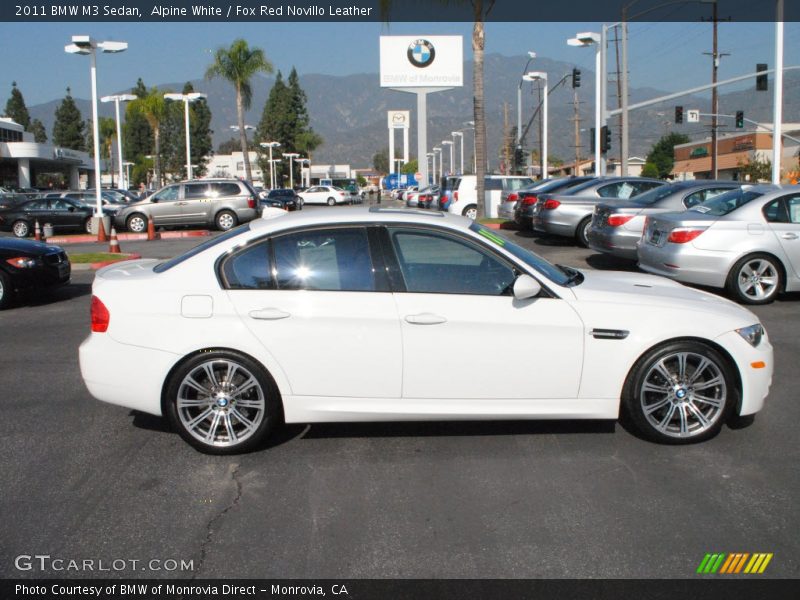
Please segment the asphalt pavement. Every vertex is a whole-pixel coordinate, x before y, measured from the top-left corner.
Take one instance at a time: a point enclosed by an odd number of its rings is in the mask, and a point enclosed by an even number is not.
[[[0,511],[0,577],[67,577],[462,578],[691,578],[708,552],[773,552],[765,578],[800,576],[800,531],[798,458],[800,314],[797,294],[755,310],[768,329],[776,354],[775,378],[767,405],[748,428],[725,428],[715,440],[688,447],[659,446],[639,439],[617,423],[591,421],[379,424],[339,424],[285,427],[262,450],[242,456],[214,457],[197,453],[167,428],[164,420],[99,402],[89,396],[78,371],[77,347],[88,333],[91,272],[78,272],[70,285],[50,296],[33,299],[0,313],[5,432],[0,437]],[[523,232],[500,232],[555,261],[583,268],[636,268],[631,264],[610,262],[585,249]],[[121,571],[18,570],[16,556],[38,554],[77,560],[127,561]],[[127,243],[122,250],[158,257],[170,257],[198,243],[196,239]],[[529,356],[508,356],[508,369],[522,369],[542,351],[532,342]],[[136,386],[137,365],[129,367],[130,385]],[[171,570],[172,561],[191,563],[191,568]]]

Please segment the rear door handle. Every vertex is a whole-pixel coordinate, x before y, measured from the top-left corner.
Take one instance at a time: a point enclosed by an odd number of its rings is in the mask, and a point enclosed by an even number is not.
[[[264,308],[262,309],[253,310],[249,312],[249,316],[254,319],[263,320],[278,320],[290,317],[290,313],[281,310],[276,308]]]
[[[429,313],[422,313],[414,315],[407,315],[405,318],[406,322],[413,324],[428,325],[441,324],[447,321],[445,317]]]
[[[788,233],[783,233],[781,236],[783,239],[790,240],[798,239],[798,235],[790,232]]]

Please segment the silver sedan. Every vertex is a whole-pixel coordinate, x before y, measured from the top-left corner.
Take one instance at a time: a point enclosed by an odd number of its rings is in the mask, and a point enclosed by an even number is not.
[[[750,304],[770,303],[781,291],[800,291],[800,186],[756,186],[735,190],[716,197],[683,213],[668,213],[649,218],[638,251],[639,267],[646,271],[689,283],[726,289],[731,296],[740,302]]]

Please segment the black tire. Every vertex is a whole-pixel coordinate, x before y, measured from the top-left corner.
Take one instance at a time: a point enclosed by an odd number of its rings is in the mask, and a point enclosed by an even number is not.
[[[20,220],[13,223],[12,227],[12,231],[15,236],[19,238],[25,238],[30,235],[31,229],[30,224],[23,220]]]
[[[126,225],[127,230],[133,233],[143,233],[147,231],[148,225],[148,218],[144,214],[138,213],[134,213],[127,218]]]
[[[329,197],[327,200],[327,205],[330,206],[334,206],[335,204],[335,200],[333,197]]]
[[[735,263],[728,275],[726,282],[726,290],[736,301],[744,304],[757,305],[771,303],[783,289],[784,283],[783,269],[779,261],[773,256],[762,253],[756,253],[744,257]]]
[[[575,236],[577,242],[581,247],[588,248],[588,232],[591,225],[591,216],[589,217],[585,217],[578,225]]]
[[[172,372],[166,387],[164,402],[165,412],[172,426],[186,442],[203,453],[221,455],[244,453],[258,448],[281,419],[281,403],[278,390],[272,378],[260,364],[245,355],[232,351],[213,350],[200,353],[188,359]],[[190,377],[197,383],[215,394],[208,394],[209,402],[205,403],[206,396],[185,381]],[[212,382],[206,369],[209,364],[216,379]],[[231,428],[236,433],[237,425],[239,438],[230,435]],[[235,372],[230,370],[229,364],[237,365]],[[242,391],[237,395],[236,390],[240,385]],[[248,384],[251,377],[256,383]],[[247,407],[236,402],[248,403]],[[184,401],[179,408],[179,399]],[[209,413],[205,418],[201,418],[204,413]],[[191,428],[193,419],[197,423]],[[191,405],[193,400],[198,406]]]
[[[14,290],[10,283],[10,279],[4,272],[0,271],[0,310],[7,308],[12,302],[14,295]]]
[[[218,212],[215,218],[215,224],[217,229],[221,231],[227,231],[235,227],[238,223],[238,219],[234,212],[226,210]]]
[[[462,215],[467,217],[473,220],[477,219],[477,205],[471,204],[464,208]]]
[[[657,443],[677,445],[701,442],[716,436],[738,403],[739,394],[729,361],[717,351],[703,343],[687,340],[663,344],[650,350],[639,359],[630,373],[623,389],[622,406],[626,417],[641,436]],[[680,355],[685,357],[682,377]]]

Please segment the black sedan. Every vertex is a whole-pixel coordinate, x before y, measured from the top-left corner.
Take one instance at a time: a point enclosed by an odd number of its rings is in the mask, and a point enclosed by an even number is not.
[[[70,280],[71,266],[68,257],[61,247],[34,241],[9,238],[0,238],[0,309],[6,308],[18,291],[26,289],[45,289],[65,284]]]
[[[12,231],[16,237],[23,238],[33,234],[36,222],[42,227],[46,224],[52,224],[55,233],[70,231],[91,232],[91,219],[94,208],[77,201],[66,198],[56,198],[54,199],[38,199],[29,201],[7,210],[0,210],[0,231]]]
[[[276,189],[269,191],[265,198],[261,198],[260,203],[260,207],[271,207],[283,209],[289,211],[302,210],[303,206],[303,199],[292,189]]]

